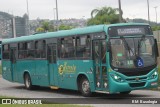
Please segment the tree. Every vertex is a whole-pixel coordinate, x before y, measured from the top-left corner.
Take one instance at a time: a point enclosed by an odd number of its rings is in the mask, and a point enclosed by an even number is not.
[[[157,31],[160,30],[160,26],[153,26],[151,27],[153,31]]]
[[[59,26],[59,30],[67,30],[75,28],[72,26],[62,24],[62,25]]]
[[[37,33],[41,33],[45,31],[44,28],[40,27],[39,26],[36,30]]]
[[[55,27],[54,26],[51,22],[47,21],[43,21],[40,23],[40,27],[36,28],[36,32],[38,33],[45,32],[51,32],[55,31]]]
[[[42,21],[42,27],[46,33],[47,32],[49,31],[49,22],[48,21],[44,21],[43,23]]]
[[[118,23],[119,21],[119,12],[117,8],[107,7],[103,7],[99,9],[93,9],[91,12],[91,19],[88,20],[87,25],[92,25],[105,24],[109,24]]]

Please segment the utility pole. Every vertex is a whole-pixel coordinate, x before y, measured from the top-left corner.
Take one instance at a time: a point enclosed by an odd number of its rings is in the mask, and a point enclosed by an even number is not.
[[[26,34],[29,35],[30,34],[30,30],[29,19],[29,11],[28,4],[28,0],[26,0],[27,6],[27,13],[28,17],[27,26],[28,33]]]
[[[153,7],[155,8],[156,18],[156,26],[157,24],[157,8],[158,6]]]
[[[147,0],[148,13],[148,22],[150,25],[150,17],[149,4],[149,0]]]
[[[15,17],[13,15],[12,22],[12,26],[13,24],[12,30],[13,28],[12,32],[13,30],[13,38],[16,38],[16,32],[15,21]]]
[[[59,30],[59,26],[58,23],[59,25],[58,20],[58,5],[57,0],[56,1],[56,12],[57,24],[57,31]]]
[[[119,4],[119,22],[122,23],[122,15],[121,4],[121,0],[118,0]]]

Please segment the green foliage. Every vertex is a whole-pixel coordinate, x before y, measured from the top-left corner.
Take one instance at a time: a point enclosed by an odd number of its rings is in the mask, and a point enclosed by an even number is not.
[[[153,31],[155,31],[160,30],[160,26],[153,26],[151,27]]]
[[[95,9],[91,11],[91,20],[90,18],[87,22],[87,25],[91,25],[106,24],[112,24],[120,22],[119,21],[119,15],[118,13],[117,15],[118,11],[116,8],[108,7],[103,7],[99,9]]]
[[[44,32],[45,31],[44,28],[40,27],[39,26],[36,30],[36,32],[41,33],[39,32]]]
[[[59,26],[59,30],[67,30],[75,28],[72,26],[62,24],[62,25]]]
[[[41,21],[41,25],[40,23],[41,27],[36,28],[36,32],[39,33],[46,32],[50,32],[55,31],[55,29],[53,25],[48,21],[43,21],[42,23]]]
[[[46,32],[50,31],[49,30],[49,22],[48,21],[44,21],[43,23],[42,21],[42,27],[45,31]]]

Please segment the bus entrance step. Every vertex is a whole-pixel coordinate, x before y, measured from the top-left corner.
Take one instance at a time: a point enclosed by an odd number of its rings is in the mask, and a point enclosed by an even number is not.
[[[109,94],[109,92],[107,91],[101,91],[97,90],[94,92],[100,93],[104,93]]]
[[[56,90],[60,88],[56,86],[50,86],[51,89],[56,89]]]

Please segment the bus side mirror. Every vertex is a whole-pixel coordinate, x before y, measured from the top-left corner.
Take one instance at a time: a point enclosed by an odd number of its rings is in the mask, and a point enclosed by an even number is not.
[[[106,48],[107,46],[107,52],[110,52],[111,48],[111,44],[108,40],[107,44]]]
[[[154,45],[156,57],[159,57],[159,53],[158,48],[157,41],[158,40],[154,39],[155,43],[155,45]]]

